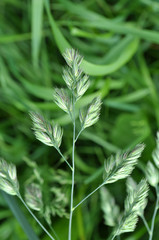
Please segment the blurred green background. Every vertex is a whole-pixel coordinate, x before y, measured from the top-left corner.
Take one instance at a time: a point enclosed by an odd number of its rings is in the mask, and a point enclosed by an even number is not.
[[[144,176],[144,170],[146,162],[151,159],[151,154],[155,146],[155,140],[156,132],[159,128],[159,31],[158,17],[159,13],[159,1],[151,0],[89,0],[79,1],[57,0],[53,1],[37,0],[0,0],[0,121],[0,155],[8,161],[16,164],[22,195],[26,185],[33,181],[39,181],[41,177],[45,182],[45,195],[49,194],[50,188],[62,189],[60,194],[64,194],[69,198],[70,191],[71,175],[67,166],[63,163],[55,149],[43,145],[36,140],[31,129],[31,121],[28,114],[30,110],[38,111],[44,114],[48,119],[57,121],[64,127],[64,135],[61,150],[68,157],[71,151],[72,129],[69,117],[53,103],[52,96],[54,86],[66,87],[62,77],[62,69],[65,64],[61,53],[68,47],[76,48],[84,57],[83,69],[90,75],[90,88],[77,106],[79,108],[89,103],[93,97],[100,94],[103,102],[100,119],[96,125],[83,132],[76,146],[76,168],[75,203],[77,203],[102,182],[103,165],[105,158],[119,150],[129,148],[140,142],[144,142],[147,146],[136,169],[133,173],[133,177],[138,181]],[[103,213],[101,209],[101,198],[98,191],[86,202],[75,211],[73,222],[73,240],[106,240],[112,229],[104,224]],[[4,198],[1,193],[0,198],[0,240],[23,240],[28,239],[20,225],[11,212]],[[57,210],[52,218],[52,225],[62,239],[67,239],[68,219],[64,217],[59,218],[60,203],[56,201]],[[118,205],[123,209],[126,193],[124,180],[108,186]],[[122,235],[121,239],[135,240],[148,238],[141,219],[134,233]],[[46,240],[48,239],[20,202],[16,199],[18,205],[25,216],[41,239]],[[145,215],[148,222],[151,220],[155,196],[152,188],[149,195],[149,203]],[[69,203],[67,200],[64,204],[65,212],[69,213]],[[159,231],[155,228],[154,239],[158,239]],[[47,223],[36,213],[46,227]]]

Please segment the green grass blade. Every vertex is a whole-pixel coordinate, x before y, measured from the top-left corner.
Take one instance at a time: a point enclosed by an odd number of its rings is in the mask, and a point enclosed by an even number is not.
[[[156,116],[156,120],[159,128],[159,95],[155,85],[152,77],[151,76],[150,72],[149,67],[148,67],[146,62],[142,55],[143,54],[139,54],[138,56],[138,60],[141,71],[142,76],[143,80],[145,83],[145,84],[148,88],[151,96],[151,100],[154,106],[154,111]]]
[[[8,35],[6,35],[0,36],[0,43],[7,44],[7,43],[18,42],[28,40],[30,40],[31,36],[31,34],[29,33],[24,33],[22,34]]]
[[[52,31],[53,34],[57,45],[61,53],[66,52],[64,51],[68,48],[71,48],[71,46],[64,37],[58,27],[52,15],[51,14],[49,3],[49,1],[47,0],[45,0],[45,7],[48,17],[49,21]]]
[[[20,209],[15,198],[15,197],[9,195],[2,191],[1,192],[1,193],[5,200],[9,206],[14,215],[17,219],[19,223],[28,237],[29,240],[39,240],[39,239],[36,235],[32,228],[28,222],[26,218]]]
[[[114,102],[123,103],[128,103],[135,102],[144,98],[150,94],[150,93],[149,89],[145,88],[145,89],[138,90],[123,96],[109,99],[107,100],[111,100],[113,102],[114,99]]]
[[[128,42],[130,43],[126,45],[124,50],[119,56],[116,61],[115,61],[111,64],[101,65],[97,65],[89,62],[85,60],[83,60],[82,66],[84,70],[87,74],[97,76],[102,75],[109,74],[119,69],[120,68],[130,60],[135,53],[138,47],[138,43],[139,43],[138,39],[134,38],[131,38],[131,41]],[[71,48],[70,44],[67,41],[62,34],[55,21],[52,15],[51,14],[48,1],[46,0],[45,2],[45,6],[49,20],[51,27],[56,43],[58,47],[62,54],[67,48]]]
[[[38,61],[40,49],[41,40],[42,36],[42,31],[43,13],[43,0],[32,0],[32,57],[34,66],[36,66],[38,65]]]
[[[31,83],[23,79],[21,79],[22,82],[27,91],[37,97],[41,99],[48,100],[53,100],[53,89],[48,87],[43,86]]]
[[[82,135],[88,139],[96,143],[104,148],[108,151],[112,152],[116,152],[120,149],[118,147],[99,137],[94,134],[91,134],[93,133],[86,131],[88,132],[83,132]]]
[[[112,73],[118,70],[119,69],[129,61],[135,53],[138,47],[139,42],[138,39],[132,39],[132,41],[126,46],[124,50],[114,62],[110,64],[102,65],[98,65],[85,61],[83,61],[82,66],[85,72],[90,75],[95,76],[100,76]]]
[[[136,37],[150,41],[150,42],[159,43],[159,33],[156,31],[141,29],[140,28],[129,23],[124,23],[122,22],[121,24],[114,21],[106,18],[97,13],[94,12],[89,10],[81,5],[82,4],[74,4],[67,0],[61,0],[59,1],[63,4],[61,5],[70,12],[88,21],[88,25],[91,26],[93,26],[104,30],[109,30],[112,32],[123,34],[130,34]]]

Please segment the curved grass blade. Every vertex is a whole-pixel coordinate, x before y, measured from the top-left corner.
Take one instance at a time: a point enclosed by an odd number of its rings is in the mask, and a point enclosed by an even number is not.
[[[101,65],[97,65],[89,62],[85,60],[82,61],[82,65],[81,65],[85,73],[87,74],[96,76],[108,74],[113,72],[117,70],[122,67],[125,63],[129,61],[135,53],[138,47],[139,41],[137,38],[133,38],[132,36],[130,43],[126,45],[124,50],[117,59],[116,61],[115,61],[111,64]],[[71,48],[70,44],[67,41],[62,34],[55,21],[50,11],[49,4],[48,0],[45,0],[45,6],[49,20],[54,37],[57,45],[61,53],[63,54],[67,48]]]
[[[74,14],[80,16],[78,17],[82,18],[88,22],[87,26],[92,26],[98,28],[98,29],[109,30],[112,32],[123,34],[131,34],[132,36],[147,40],[151,42],[158,43],[159,43],[159,34],[157,31],[142,29],[129,23],[123,23],[121,24],[116,22],[90,10],[89,10],[81,5],[82,4],[75,4],[65,0],[60,0],[62,6],[70,12]]]

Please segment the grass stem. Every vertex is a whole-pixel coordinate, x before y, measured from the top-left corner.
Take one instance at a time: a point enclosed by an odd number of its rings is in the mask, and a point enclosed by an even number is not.
[[[42,224],[33,213],[27,205],[23,199],[20,194],[18,196],[24,205],[32,216],[40,226],[52,240],[55,240],[51,235]]]
[[[158,204],[159,206],[159,196],[157,186],[156,188],[156,192],[157,198],[155,207],[152,219],[151,228],[149,236],[149,240],[152,240],[153,236],[153,234],[155,222],[156,215],[159,207]]]
[[[145,215],[141,215],[141,217],[147,230],[150,235],[151,232],[150,227],[149,227],[147,222],[144,216]]]
[[[67,164],[71,170],[72,172],[73,170],[73,169],[71,165],[69,163],[61,152],[59,148],[56,148],[58,152],[61,156],[63,159]]]
[[[103,186],[104,186],[105,183],[103,183],[100,185],[93,191],[89,194],[82,200],[73,208],[73,211],[86,200],[93,194]]]
[[[70,211],[69,225],[68,240],[71,240],[71,233],[72,225],[73,209],[73,200],[74,188],[74,184],[75,168],[74,160],[75,150],[75,131],[76,127],[75,120],[75,100],[73,95],[73,141],[72,156],[72,181],[71,196]]]
[[[82,127],[78,134],[75,140],[75,143],[77,141],[79,137],[83,130],[83,129]]]
[[[115,234],[111,239],[112,240],[114,240],[116,236]]]

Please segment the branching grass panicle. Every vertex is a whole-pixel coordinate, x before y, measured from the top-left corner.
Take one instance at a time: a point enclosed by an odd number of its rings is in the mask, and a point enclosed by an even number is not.
[[[66,235],[65,239],[72,240],[72,227],[74,220],[74,212],[78,206],[82,204],[98,190],[100,189],[102,204],[102,208],[104,215],[105,224],[114,228],[109,238],[112,240],[127,232],[133,232],[136,226],[139,216],[143,220],[149,236],[149,240],[152,240],[156,215],[158,210],[159,204],[159,133],[157,133],[156,148],[153,152],[152,156],[153,160],[148,162],[146,170],[146,178],[141,180],[138,185],[131,177],[127,181],[127,196],[125,202],[125,206],[124,213],[121,212],[119,207],[115,202],[115,200],[111,194],[105,187],[107,185],[122,179],[129,177],[136,166],[145,146],[144,144],[138,144],[131,150],[124,152],[119,152],[104,161],[104,166],[103,181],[101,178],[101,184],[81,200],[78,204],[74,205],[74,194],[76,167],[76,159],[75,155],[76,143],[80,135],[87,128],[95,124],[99,119],[102,102],[100,96],[95,97],[87,106],[78,111],[76,104],[85,93],[90,85],[89,76],[84,72],[82,66],[83,58],[75,49],[67,49],[63,56],[68,66],[64,68],[62,76],[67,88],[55,88],[53,94],[53,100],[70,118],[73,126],[72,137],[72,154],[67,160],[61,150],[62,138],[64,133],[62,127],[55,122],[51,122],[45,119],[43,115],[39,113],[31,111],[30,116],[33,123],[33,130],[37,140],[50,147],[54,147],[67,165],[69,174],[71,174],[71,192],[69,200],[70,205],[68,229],[68,238]],[[67,216],[64,209],[67,203],[64,195],[59,188],[55,186],[51,187],[50,191],[58,200],[50,203],[49,206],[44,206],[44,195],[42,189],[45,183],[45,179],[41,176],[37,174],[38,183],[32,182],[26,187],[25,200],[21,196],[15,165],[9,164],[4,160],[0,158],[0,189],[11,195],[17,195],[30,213],[45,232],[52,240],[59,239],[58,235],[51,225],[51,216],[58,213],[58,216]],[[144,210],[148,201],[148,194],[149,188],[147,180],[151,186],[156,189],[156,205],[150,227],[144,216]],[[47,230],[30,209],[38,211],[42,214],[53,231],[53,235]],[[77,120],[80,124],[80,129],[78,127]],[[76,118],[77,111],[79,119]],[[50,206],[51,204],[55,204],[55,206]]]

